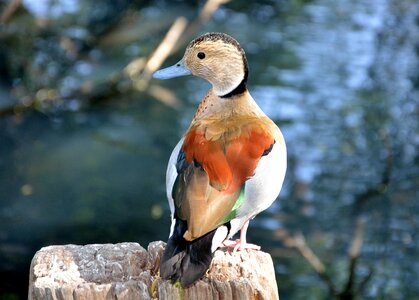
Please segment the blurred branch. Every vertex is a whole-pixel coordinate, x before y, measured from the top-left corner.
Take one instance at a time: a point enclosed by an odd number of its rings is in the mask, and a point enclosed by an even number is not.
[[[328,287],[331,293],[335,295],[336,293],[336,289],[333,282],[329,276],[326,272],[326,269],[324,265],[321,261],[307,244],[304,236],[301,232],[287,238],[287,246],[295,247],[306,260],[313,268]]]
[[[24,110],[22,105],[16,104],[18,105],[6,107],[4,108],[0,108],[0,117],[12,114],[16,112],[16,111],[20,111],[19,112]]]
[[[328,287],[331,294],[335,295],[336,298],[342,300],[350,300],[355,299],[357,295],[361,292],[372,277],[373,271],[370,269],[367,274],[355,288],[356,278],[356,268],[358,264],[361,253],[366,224],[366,219],[362,212],[362,208],[373,198],[384,193],[390,183],[393,164],[393,153],[390,138],[386,131],[381,131],[381,139],[383,143],[383,148],[385,152],[384,167],[379,183],[363,192],[354,196],[354,211],[356,215],[355,222],[355,227],[348,252],[349,267],[348,270],[348,277],[346,283],[341,291],[337,290],[335,285],[329,275],[327,274],[325,266],[308,245],[302,233],[291,235],[286,231],[282,230],[278,237],[285,241],[285,246],[296,248],[300,253],[313,268]]]
[[[153,72],[157,70],[164,62],[168,56],[189,40],[204,23],[208,21],[213,14],[221,4],[229,2],[231,0],[207,0],[196,19],[188,25],[186,18],[178,16],[157,48],[149,58],[141,57],[133,60],[119,72],[111,76],[104,82],[85,88],[84,87],[65,97],[61,97],[62,100],[73,99],[82,99],[87,103],[94,103],[117,97],[124,93],[128,93],[134,90],[147,93],[164,104],[176,109],[180,107],[181,103],[172,92],[154,84],[150,85],[150,80]],[[27,95],[25,104],[18,103],[10,107],[0,108],[0,116],[35,108],[39,102],[35,95]],[[20,0],[13,0],[12,2],[20,2]]]
[[[185,29],[187,24],[187,20],[183,17],[178,17],[175,21],[160,44],[149,59],[144,68],[144,72],[148,75],[156,71],[160,67],[170,54],[174,48],[175,45],[181,36]]]
[[[140,91],[144,91],[148,88],[152,73],[156,71],[160,67],[170,54],[181,35],[184,31],[186,27],[187,23],[186,18],[182,17],[178,17],[172,25],[159,45],[148,60],[146,63],[142,58],[136,59],[131,62],[124,68],[123,73],[129,76],[133,83],[135,88]]]
[[[390,138],[387,131],[381,130],[380,135],[385,153],[384,166],[380,181],[374,186],[359,194],[354,196],[354,212],[357,216],[355,222],[355,228],[351,244],[348,255],[349,257],[349,274],[344,290],[338,294],[339,299],[345,300],[348,299],[352,299],[363,290],[368,282],[372,278],[373,271],[370,269],[367,275],[362,279],[357,288],[355,288],[356,267],[359,260],[365,229],[366,220],[362,213],[363,207],[371,200],[375,197],[385,193],[390,182],[393,164],[393,153]]]
[[[178,108],[182,105],[181,104],[175,94],[171,91],[167,89],[160,86],[154,84],[149,87],[148,92],[149,94],[159,101],[170,107],[177,108]]]
[[[356,288],[355,294],[359,294],[364,290],[366,285],[369,281],[371,278],[373,274],[373,270],[370,268],[369,267],[368,273],[359,284],[357,290]]]
[[[384,166],[380,181],[378,184],[355,196],[354,205],[354,213],[358,215],[367,202],[373,198],[382,194],[386,191],[390,181],[392,171],[393,163],[393,152],[391,143],[389,135],[387,131],[383,130],[379,133],[383,144],[383,148],[386,153],[385,155]]]
[[[147,89],[152,74],[162,65],[169,55],[188,42],[201,26],[208,21],[219,6],[230,1],[231,0],[207,0],[205,4],[202,8],[197,18],[187,26],[187,20],[183,17],[178,17],[173,24],[162,41],[145,64],[143,60],[137,59],[131,62],[123,71],[134,81],[134,87],[141,92]],[[137,77],[141,74],[140,78]]]
[[[17,10],[19,7],[21,3],[21,0],[11,0],[0,14],[0,25],[2,25],[8,22],[13,15]]]
[[[230,2],[230,0],[208,0],[202,8],[198,16],[189,26],[182,37],[178,42],[174,50],[175,51],[182,46],[190,41],[193,36],[198,31],[200,27],[208,21],[214,13],[219,7],[221,5]]]
[[[326,285],[328,288],[330,293],[340,300],[349,300],[354,299],[357,294],[361,291],[372,276],[371,270],[368,275],[363,280],[356,290],[354,286],[356,275],[356,267],[360,254],[363,241],[363,236],[365,229],[365,218],[359,217],[357,220],[356,226],[348,253],[349,259],[349,263],[348,278],[344,288],[340,292],[327,272],[325,266],[320,259],[314,252],[307,243],[303,233],[298,233],[291,235],[287,232],[282,231],[280,238],[285,241],[286,246],[295,248],[305,259],[312,267]]]
[[[353,299],[359,291],[354,289],[355,280],[356,276],[356,268],[358,260],[360,256],[361,249],[363,242],[363,237],[365,229],[365,225],[366,221],[364,217],[359,216],[356,221],[356,225],[351,243],[348,254],[349,258],[349,273],[347,281],[345,286],[343,290],[337,294],[338,298],[342,300],[347,299]]]
[[[364,217],[359,217],[356,222],[356,226],[351,244],[348,254],[351,260],[354,260],[358,258],[360,254],[360,250],[363,242],[363,237],[365,229],[365,223],[366,221]]]

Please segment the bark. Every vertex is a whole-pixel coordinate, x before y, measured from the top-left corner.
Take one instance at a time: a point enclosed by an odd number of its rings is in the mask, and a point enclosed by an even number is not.
[[[29,290],[29,299],[148,299],[278,299],[278,293],[273,264],[270,255],[261,251],[249,250],[234,253],[230,250],[222,249],[216,251],[210,269],[202,279],[187,289],[182,288],[179,283],[174,284],[159,277],[158,270],[160,258],[165,246],[164,242],[159,241],[150,243],[147,250],[137,243],[99,244],[80,246],[75,245],[51,246],[43,248],[36,253],[31,264]]]

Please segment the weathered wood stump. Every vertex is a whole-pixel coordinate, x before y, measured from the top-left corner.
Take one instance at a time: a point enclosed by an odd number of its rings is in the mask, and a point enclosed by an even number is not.
[[[259,251],[248,250],[234,253],[227,250],[220,250],[216,251],[211,267],[206,276],[195,284],[186,289],[177,284],[161,279],[158,274],[159,261],[166,243],[160,241],[150,243],[147,250],[135,243],[108,244],[51,246],[43,248],[36,253],[31,263],[29,290],[29,299],[139,299],[278,299],[278,293],[272,260],[269,254]]]

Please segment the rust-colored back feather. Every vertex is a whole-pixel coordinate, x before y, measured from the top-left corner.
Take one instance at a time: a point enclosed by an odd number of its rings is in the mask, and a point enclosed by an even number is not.
[[[274,138],[270,133],[263,130],[263,122],[254,120],[250,123],[244,123],[231,127],[227,126],[222,133],[217,134],[216,138],[213,136],[207,139],[206,131],[211,131],[210,126],[206,127],[201,132],[199,128],[191,128],[185,137],[183,149],[186,155],[186,160],[191,163],[193,161],[201,165],[208,175],[211,186],[216,189],[228,193],[234,193],[241,187],[248,178],[252,176],[263,153],[267,149],[274,143]],[[228,128],[234,128],[233,132]],[[241,134],[237,135],[238,131]]]

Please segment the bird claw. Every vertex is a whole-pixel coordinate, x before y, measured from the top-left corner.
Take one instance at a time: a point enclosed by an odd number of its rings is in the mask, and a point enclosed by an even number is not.
[[[259,250],[261,249],[261,247],[257,245],[245,242],[243,242],[239,239],[238,239],[234,241],[230,240],[225,240],[223,243],[223,245],[227,248],[233,248],[233,253],[237,251],[242,251],[246,249]]]

